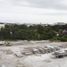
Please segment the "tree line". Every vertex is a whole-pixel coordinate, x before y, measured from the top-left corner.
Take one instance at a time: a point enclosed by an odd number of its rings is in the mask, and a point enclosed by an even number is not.
[[[63,41],[67,41],[67,24],[63,25],[57,25],[59,24],[52,25],[38,24],[37,25],[35,24],[30,25],[22,24],[21,25],[15,24],[5,24],[5,27],[1,28],[0,31],[0,40],[54,40]]]

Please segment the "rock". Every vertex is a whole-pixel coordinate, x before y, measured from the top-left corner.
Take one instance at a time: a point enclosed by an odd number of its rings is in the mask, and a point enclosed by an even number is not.
[[[34,53],[32,54],[40,54],[39,50],[37,48],[33,48],[32,52]]]
[[[45,54],[44,48],[40,47],[38,49],[41,54]]]
[[[26,52],[22,52],[22,54],[28,56],[26,55],[30,55],[34,54],[30,51],[24,51]]]
[[[19,58],[23,57],[23,56],[21,52],[15,52],[14,55]]]
[[[52,54],[57,58],[61,58],[66,56],[67,54],[63,49],[63,51],[61,50],[59,51],[57,51]]]
[[[21,51],[23,55],[27,55],[25,56],[29,55],[32,55],[33,53],[32,52],[32,48],[25,48],[25,49]]]

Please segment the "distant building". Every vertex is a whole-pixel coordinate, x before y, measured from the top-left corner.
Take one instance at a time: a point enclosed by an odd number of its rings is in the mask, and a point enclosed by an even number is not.
[[[5,27],[5,24],[4,23],[0,23],[0,29]]]
[[[65,25],[67,23],[61,22],[57,22],[56,25]]]

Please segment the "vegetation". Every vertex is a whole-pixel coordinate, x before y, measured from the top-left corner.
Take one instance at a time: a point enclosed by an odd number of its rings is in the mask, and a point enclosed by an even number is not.
[[[14,24],[6,24],[5,27],[0,29],[0,40],[54,40],[63,41],[67,41],[67,24],[63,25],[57,25],[59,24],[53,25],[47,25],[43,24],[45,25],[40,24],[36,25],[32,24],[34,25],[28,25],[24,24],[20,25]]]

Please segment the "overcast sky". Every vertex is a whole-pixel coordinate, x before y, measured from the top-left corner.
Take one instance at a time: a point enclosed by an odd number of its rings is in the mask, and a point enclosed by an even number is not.
[[[65,22],[66,24],[67,20],[67,0],[0,0],[0,22],[9,22],[14,23],[12,22],[21,23],[52,23],[61,22]]]

